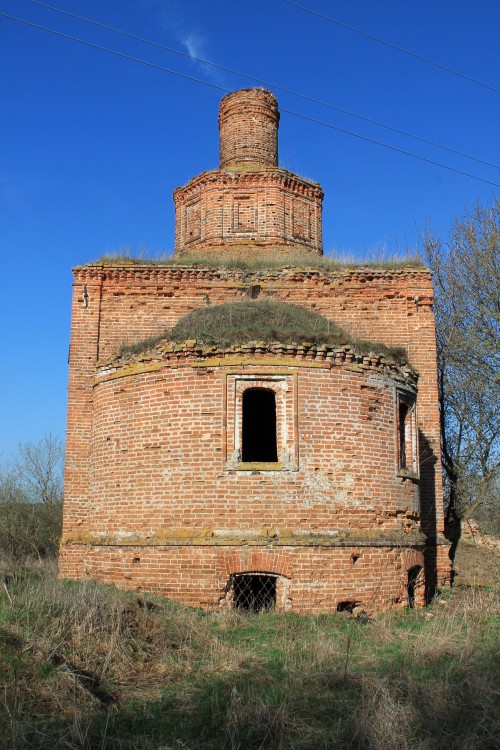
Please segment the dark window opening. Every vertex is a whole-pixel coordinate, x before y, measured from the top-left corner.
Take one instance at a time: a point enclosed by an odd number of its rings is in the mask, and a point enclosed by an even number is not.
[[[415,604],[415,591],[420,574],[422,569],[421,566],[415,566],[408,570],[407,592],[408,594],[408,608],[414,608]]]
[[[348,612],[352,613],[354,609],[358,604],[358,602],[354,601],[342,601],[337,604],[336,612]]]
[[[263,575],[242,574],[234,576],[233,581],[233,604],[236,609],[257,612],[274,609],[276,605],[277,576]]]
[[[275,392],[261,388],[251,388],[245,390],[243,394],[242,439],[242,462],[278,462],[277,448],[276,405]]]
[[[406,440],[407,424],[407,419],[409,411],[409,407],[406,403],[400,402],[399,407],[398,436],[399,434],[399,465],[401,469],[407,470]]]

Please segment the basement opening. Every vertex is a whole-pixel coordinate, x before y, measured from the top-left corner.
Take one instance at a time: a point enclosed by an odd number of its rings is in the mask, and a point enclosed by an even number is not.
[[[233,576],[233,607],[237,609],[255,612],[267,611],[276,608],[277,580],[277,575],[261,574],[238,574]]]
[[[275,394],[272,390],[261,388],[248,388],[243,392],[242,409],[242,462],[278,462],[277,441],[276,408],[276,399]]]
[[[421,566],[414,566],[408,570],[407,574],[408,578],[407,583],[408,605],[409,608],[415,608],[415,591],[420,574],[422,569]]]

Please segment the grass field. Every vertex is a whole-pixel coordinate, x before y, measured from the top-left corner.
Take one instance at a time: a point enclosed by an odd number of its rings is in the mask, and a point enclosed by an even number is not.
[[[304,749],[349,748],[373,750],[474,750],[499,748],[498,705],[498,601],[494,583],[495,569],[490,565],[491,576],[477,586],[464,584],[441,594],[427,610],[389,611],[364,624],[346,613],[309,617],[271,613],[245,614],[230,609],[208,612],[178,606],[156,596],[125,592],[92,582],[76,583],[58,581],[51,566],[36,567],[9,581],[0,594],[0,745],[8,749],[165,750],[288,748]]]

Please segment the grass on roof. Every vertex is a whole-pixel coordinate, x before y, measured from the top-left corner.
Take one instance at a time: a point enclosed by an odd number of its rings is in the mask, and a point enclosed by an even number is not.
[[[132,345],[122,347],[120,351],[122,355],[134,355],[153,349],[156,344],[165,338],[178,343],[192,338],[204,343],[225,347],[249,341],[279,342],[285,344],[301,343],[306,341],[316,345],[339,346],[349,345],[361,354],[375,352],[401,364],[406,360],[406,352],[401,348],[390,348],[378,343],[366,340],[355,339],[331,320],[307,308],[273,299],[264,300],[235,302],[219,305],[208,305],[184,315],[171,330],[167,330],[161,337],[145,339]]]
[[[114,253],[105,254],[89,265],[113,266],[118,265],[128,266],[132,265],[147,266],[175,266],[181,268],[197,267],[202,268],[222,268],[253,271],[278,269],[288,267],[312,270],[329,271],[367,267],[381,269],[421,268],[423,263],[417,252],[400,255],[375,251],[358,260],[354,260],[354,255],[336,254],[319,256],[305,250],[301,252],[292,251],[284,252],[282,248],[269,249],[255,253],[250,247],[235,254],[223,249],[218,249],[197,253],[193,252],[177,255],[164,254],[153,258],[141,253],[134,255],[125,250]]]

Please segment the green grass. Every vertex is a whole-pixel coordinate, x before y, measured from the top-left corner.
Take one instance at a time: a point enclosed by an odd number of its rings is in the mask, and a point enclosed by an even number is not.
[[[428,610],[390,611],[362,624],[347,615],[242,614],[233,610],[202,611],[178,606],[156,596],[122,592],[106,585],[57,581],[51,571],[32,572],[7,585],[15,603],[0,595],[0,674],[1,692],[0,731],[8,748],[143,750],[212,748],[216,750],[351,748],[358,750],[388,750],[494,748],[498,729],[495,723],[495,684],[497,680],[498,603],[494,593],[477,589],[458,590],[437,600]]]
[[[350,346],[362,354],[374,352],[399,363],[406,361],[406,351],[401,348],[391,348],[376,342],[356,339],[327,318],[306,308],[272,299],[254,301],[236,302],[219,305],[208,305],[184,315],[177,323],[174,328],[155,338],[150,338],[121,347],[120,355],[135,355],[152,349],[161,341],[165,339],[177,342],[193,339],[207,344],[225,347],[249,341],[279,342],[285,344],[306,342],[333,347]]]

